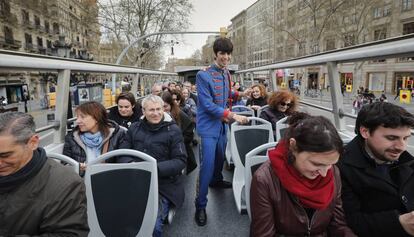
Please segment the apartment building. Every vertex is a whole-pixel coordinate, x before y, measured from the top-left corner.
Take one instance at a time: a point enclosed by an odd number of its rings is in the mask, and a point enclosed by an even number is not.
[[[86,60],[92,60],[97,51],[100,37],[100,33],[99,26],[97,21],[98,11],[96,0],[58,0],[54,1],[42,0],[0,0],[0,49],[17,51]],[[33,72],[15,72],[5,71],[0,73],[0,95],[7,97],[10,103],[17,102],[27,98],[23,98],[23,89],[29,88],[29,97],[36,99],[48,92],[48,87],[52,85],[49,77],[54,75],[49,73]]]

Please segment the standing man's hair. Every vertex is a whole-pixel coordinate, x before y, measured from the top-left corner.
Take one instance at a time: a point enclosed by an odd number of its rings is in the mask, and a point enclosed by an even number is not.
[[[7,112],[5,113],[0,113],[0,134],[3,135],[9,134],[16,138],[16,143],[22,144],[26,144],[31,137],[35,134],[35,130],[36,126],[33,117],[29,114],[21,112]]]
[[[231,54],[233,50],[233,45],[229,38],[221,38],[223,37],[219,38],[214,41],[213,48],[214,53],[216,56],[218,52],[221,51],[221,52]]]
[[[394,128],[408,126],[406,127],[414,128],[414,116],[403,108],[399,106],[386,102],[376,102],[368,105],[364,105],[358,114],[356,121],[355,129],[355,133],[359,136],[361,136],[360,131],[360,127],[362,126],[368,129],[370,133],[374,132],[380,125],[386,128]]]

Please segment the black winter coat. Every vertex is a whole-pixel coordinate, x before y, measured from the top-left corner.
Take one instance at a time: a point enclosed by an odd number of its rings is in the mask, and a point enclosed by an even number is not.
[[[86,162],[86,147],[80,137],[80,132],[78,127],[76,127],[72,132],[67,134],[65,138],[65,141],[63,150],[63,154],[81,163]],[[120,145],[123,141],[125,139],[126,131],[117,124],[111,120],[111,126],[109,135],[105,138],[103,142],[109,142],[107,151],[118,150]],[[117,158],[112,158],[106,161],[109,163],[118,163]]]
[[[190,117],[188,117],[186,113],[181,110],[180,111],[180,122],[179,126],[182,132],[182,133],[187,154],[187,166],[186,173],[188,174],[192,171],[197,167],[197,165],[195,157],[192,146],[192,142],[194,138],[194,122],[191,121]]]
[[[184,200],[184,187],[182,181],[182,171],[186,166],[187,155],[186,152],[181,131],[177,125],[167,113],[164,113],[163,121],[156,125],[149,124],[145,118],[136,123],[132,124],[127,133],[126,138],[119,148],[125,149],[134,149],[145,153],[151,156],[157,160],[159,189],[159,193],[165,197],[174,204],[175,207],[180,208]]]
[[[364,148],[364,142],[361,138],[356,137],[346,146],[345,151],[342,157],[339,161],[338,167],[340,168],[342,184],[342,194],[343,206],[347,222],[350,227],[358,236],[366,237],[377,236],[375,237],[388,236],[408,236],[399,223],[399,215],[410,212],[414,210],[414,157],[407,152],[401,154],[398,164],[391,165],[388,178],[376,169],[375,161],[369,157]]]
[[[270,107],[266,107],[260,114],[260,118],[264,119],[272,124],[272,127],[274,136],[276,136],[276,122],[285,117],[286,117],[286,114],[279,111]]]
[[[126,128],[129,128],[131,124],[138,121],[142,115],[142,109],[140,105],[138,104],[136,104],[133,110],[133,113],[131,117],[123,117],[119,114],[117,106],[110,108],[109,111],[108,118],[116,122],[117,124]]]

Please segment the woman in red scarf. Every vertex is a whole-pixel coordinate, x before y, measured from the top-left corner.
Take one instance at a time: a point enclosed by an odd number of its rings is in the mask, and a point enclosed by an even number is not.
[[[346,224],[342,208],[341,195],[341,186],[339,170],[334,165],[338,160],[343,148],[343,143],[335,128],[329,120],[320,116],[311,116],[303,113],[299,113],[291,116],[288,120],[290,127],[284,139],[279,142],[275,149],[269,151],[269,161],[265,162],[255,173],[252,182],[250,196],[252,220],[251,225],[251,236],[263,237],[270,236],[355,236]]]

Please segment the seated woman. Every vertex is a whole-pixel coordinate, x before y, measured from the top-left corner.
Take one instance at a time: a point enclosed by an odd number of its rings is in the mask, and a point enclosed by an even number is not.
[[[285,117],[290,115],[295,112],[297,107],[298,101],[297,97],[291,92],[287,90],[277,91],[272,93],[271,97],[269,98],[268,103],[269,107],[263,109],[259,117],[268,121],[272,124],[273,131],[276,136],[276,122]]]
[[[117,149],[124,139],[126,131],[114,122],[109,120],[107,114],[106,110],[102,104],[94,101],[90,101],[80,105],[75,109],[77,126],[69,133],[66,136],[63,150],[63,154],[79,162],[81,171],[84,171],[88,162],[109,151]],[[115,162],[115,159],[110,159],[110,162]]]
[[[191,112],[191,118],[194,122],[195,120],[197,111],[197,107],[195,102],[190,96],[190,92],[187,88],[183,88],[181,91],[182,93],[185,106],[185,107],[189,107]]]
[[[336,129],[328,119],[320,116],[303,116],[303,113],[296,113],[289,118],[290,127],[285,139],[280,141],[275,148],[268,153],[269,160],[260,166],[253,176],[250,195],[251,211],[251,236],[346,236],[355,236],[346,224],[342,207],[341,194],[341,181],[339,171],[334,165],[338,160],[343,149],[343,143]]]
[[[266,105],[267,105],[267,97],[266,90],[264,86],[260,84],[256,84],[258,85],[253,85],[251,88],[251,95],[249,99],[247,100],[246,105],[247,106],[255,110],[255,114],[257,114],[257,110]]]
[[[116,99],[117,107],[112,107],[110,110],[109,115],[108,117],[119,125],[124,127],[127,128],[134,122],[138,121],[142,115],[142,110],[140,105],[136,103],[136,101],[134,95],[130,92],[121,92]]]
[[[179,127],[181,129],[187,154],[187,166],[186,173],[188,174],[196,168],[197,166],[194,153],[191,145],[194,137],[194,124],[188,116],[181,110],[176,102],[173,98],[173,95],[169,92],[163,92],[161,96],[164,102],[164,111],[170,114],[175,121]]]

